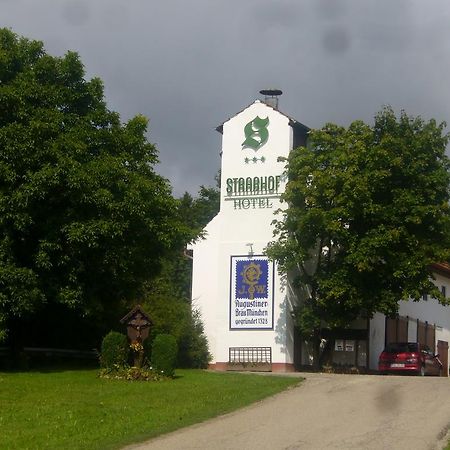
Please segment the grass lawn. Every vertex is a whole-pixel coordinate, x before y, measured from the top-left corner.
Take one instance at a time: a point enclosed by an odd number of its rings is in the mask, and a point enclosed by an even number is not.
[[[160,382],[133,382],[99,379],[96,370],[60,370],[62,371],[8,373],[0,372],[0,449],[97,449],[118,448],[126,444],[141,441],[233,410],[278,392],[299,382],[299,378],[230,373],[214,373],[198,370],[177,370],[177,379]]]

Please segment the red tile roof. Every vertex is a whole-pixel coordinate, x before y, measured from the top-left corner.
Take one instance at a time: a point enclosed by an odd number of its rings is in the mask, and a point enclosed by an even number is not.
[[[431,265],[431,269],[435,272],[447,277],[450,278],[450,264],[448,263],[435,263]]]

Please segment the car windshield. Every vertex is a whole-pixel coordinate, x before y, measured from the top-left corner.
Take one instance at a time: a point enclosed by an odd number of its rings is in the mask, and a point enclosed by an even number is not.
[[[417,352],[418,350],[418,344],[416,343],[390,343],[392,344],[388,344],[385,350],[386,352],[391,353]]]

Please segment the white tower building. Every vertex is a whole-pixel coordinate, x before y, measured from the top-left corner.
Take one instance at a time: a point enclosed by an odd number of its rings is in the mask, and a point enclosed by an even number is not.
[[[258,370],[289,371],[294,369],[294,343],[291,299],[274,264],[264,254],[264,249],[273,238],[273,222],[275,211],[282,206],[279,199],[286,182],[283,175],[284,165],[278,158],[287,157],[291,149],[306,143],[307,127],[277,110],[279,90],[260,91],[267,96],[264,101],[256,101],[217,128],[222,135],[221,190],[220,212],[206,227],[206,238],[193,245],[193,267],[192,300],[194,305],[200,309],[212,356],[211,366],[219,370],[230,370],[248,367]]]

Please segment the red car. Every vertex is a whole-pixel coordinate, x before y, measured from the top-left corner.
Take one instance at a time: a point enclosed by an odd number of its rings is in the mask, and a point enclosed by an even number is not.
[[[388,344],[379,357],[378,368],[379,372],[384,374],[389,373],[407,373],[419,375],[440,375],[442,371],[442,364],[439,359],[439,355],[435,355],[428,347],[418,343],[406,342],[401,343],[394,343]]]

